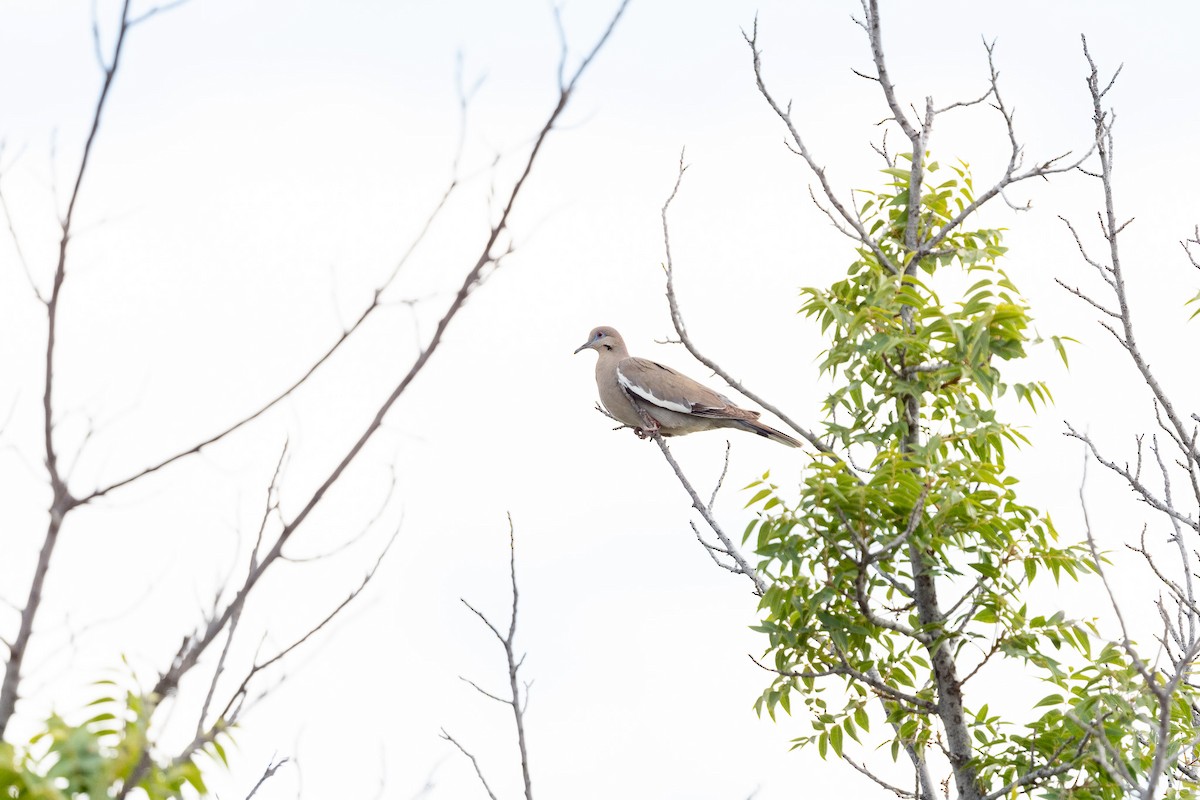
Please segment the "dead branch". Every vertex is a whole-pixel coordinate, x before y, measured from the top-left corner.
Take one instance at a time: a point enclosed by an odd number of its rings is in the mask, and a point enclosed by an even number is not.
[[[824,167],[819,164],[804,143],[802,138],[792,119],[790,102],[786,108],[780,106],[768,89],[762,74],[761,53],[758,47],[758,34],[756,17],[751,35],[747,36],[743,30],[743,37],[751,49],[756,82],[759,90],[774,112],[784,123],[791,137],[789,148],[803,159],[819,182],[825,195],[843,221],[853,230],[859,240],[869,248],[886,268],[895,274],[901,270],[882,250],[879,242],[870,235],[856,214],[852,214],[836,195],[828,181]]]
[[[917,794],[911,791],[902,789],[891,784],[881,779],[863,765],[859,764],[849,757],[844,757],[841,759],[857,771],[881,787],[900,798],[916,798]]]
[[[234,599],[200,631],[186,639],[169,668],[160,677],[153,690],[155,696],[166,697],[173,692],[183,675],[190,670],[228,623],[236,606],[252,591],[264,574],[282,554],[284,547],[381,427],[388,412],[426,365],[439,346],[448,327],[463,307],[468,297],[486,279],[488,267],[494,266],[507,251],[497,252],[497,247],[542,149],[564,111],[578,81],[608,39],[628,4],[628,0],[623,0],[605,31],[573,75],[539,132],[519,176],[512,185],[498,219],[490,228],[479,257],[464,276],[457,292],[437,324],[433,334],[362,433],[329,474],[309,496],[295,517],[283,525],[274,542],[259,564],[249,571]]]
[[[48,526],[22,611],[17,634],[11,643],[3,680],[0,684],[0,740],[3,736],[18,700],[21,671],[37,613],[40,606],[46,577],[64,518],[79,502],[69,492],[58,466],[58,454],[54,438],[54,362],[60,297],[66,274],[68,251],[75,211],[109,94],[116,76],[130,24],[129,15],[130,0],[125,0],[121,9],[117,34],[109,61],[103,67],[103,82],[94,110],[65,214],[61,219],[57,262],[49,295],[43,298],[47,313],[47,336],[43,394],[42,398],[44,463],[52,492]]]
[[[476,683],[464,677],[459,677],[471,685],[481,694],[493,700],[509,706],[513,712],[526,800],[532,800],[532,787],[524,718],[530,684],[526,684],[523,699],[518,677],[520,668],[525,660],[523,655],[518,659],[515,654],[515,638],[517,626],[519,594],[515,566],[515,533],[511,513],[508,517],[510,540],[510,574],[512,601],[510,620],[507,630],[504,634],[481,612],[464,599],[460,600],[492,633],[504,648],[507,663],[510,695],[506,698],[498,696],[483,689]],[[452,742],[471,759],[482,782],[488,787],[474,757],[443,730],[443,737]]]
[[[398,537],[402,527],[397,526],[377,557],[356,588],[352,591],[320,621],[286,647],[261,663],[256,659],[213,722],[206,727],[204,722],[211,697],[215,689],[224,661],[224,651],[218,662],[194,738],[173,760],[173,764],[177,765],[189,759],[196,752],[239,721],[240,715],[249,709],[254,703],[246,704],[251,683],[259,675],[282,661],[289,655],[314,637],[345,610],[363,592],[374,577],[387,554]],[[236,622],[231,621],[226,641],[225,652],[235,632]],[[129,780],[131,785],[137,781]]]
[[[1105,97],[1114,85],[1119,69],[1103,84],[1084,37],[1081,44],[1089,68],[1088,85],[1092,106],[1099,170],[1086,173],[1100,180],[1104,199],[1099,228],[1107,249],[1106,262],[1090,256],[1074,226],[1063,219],[1085,262],[1099,275],[1111,294],[1110,302],[1101,303],[1083,291],[1061,285],[1115,322],[1099,320],[1125,351],[1149,391],[1156,421],[1182,456],[1171,465],[1163,456],[1157,436],[1151,436],[1151,447],[1162,481],[1162,493],[1153,490],[1142,475],[1144,436],[1136,437],[1137,460],[1134,467],[1105,457],[1091,438],[1067,423],[1067,434],[1084,444],[1084,463],[1079,500],[1094,568],[1101,579],[1120,630],[1119,645],[1141,678],[1146,693],[1158,705],[1152,732],[1144,735],[1143,743],[1153,751],[1153,760],[1143,775],[1133,776],[1098,727],[1075,721],[1096,740],[1096,759],[1111,777],[1133,795],[1149,800],[1160,795],[1159,784],[1172,782],[1175,770],[1187,771],[1180,762],[1195,755],[1196,742],[1172,742],[1171,718],[1182,688],[1189,685],[1200,655],[1200,617],[1192,587],[1194,565],[1183,536],[1183,525],[1200,533],[1200,458],[1195,445],[1197,434],[1154,375],[1137,341],[1120,250],[1120,236],[1129,222],[1118,222],[1113,185],[1113,111],[1104,107]],[[1160,665],[1158,657],[1148,663],[1135,648],[1125,614],[1118,602],[1098,551],[1084,491],[1088,463],[1091,459],[1122,478],[1138,499],[1165,516],[1173,531],[1168,540],[1177,546],[1184,585],[1168,578],[1146,547],[1144,529],[1139,546],[1130,548],[1141,554],[1157,579],[1165,586],[1175,613],[1169,611],[1166,598],[1160,596],[1156,604],[1164,628],[1157,638],[1170,666]],[[1181,509],[1172,490],[1172,465],[1185,473],[1198,506],[1193,514]]]
[[[767,583],[754,567],[749,562],[723,530],[711,511],[686,477],[660,433],[656,432],[651,435],[682,485],[692,499],[692,504],[721,543],[720,552],[729,556],[735,562],[733,567],[718,562],[721,566],[735,573],[744,575],[750,579],[754,585],[754,593],[760,597],[766,592]],[[705,543],[701,538],[701,542],[715,559],[714,547]]]
[[[99,57],[104,78],[65,212],[60,219],[61,234],[52,285],[44,300],[48,316],[42,434],[48,478],[53,493],[47,529],[15,637],[4,642],[10,652],[0,688],[0,738],[14,711],[19,695],[22,665],[63,521],[72,510],[159,471],[166,466],[223,439],[259,417],[301,386],[353,335],[382,303],[381,297],[438,216],[459,181],[456,176],[391,274],[377,289],[363,313],[297,381],[259,409],[196,445],[167,457],[127,477],[74,497],[62,472],[55,437],[54,361],[61,293],[68,273],[69,246],[74,232],[75,214],[92,157],[107,99],[119,67],[128,32],[137,25],[184,2],[169,2],[131,18],[129,0],[124,1],[110,57]],[[278,513],[278,466],[247,573],[231,598],[217,605],[198,630],[187,636],[151,690],[150,715],[175,692],[182,678],[193,669],[219,636],[226,635],[226,653],[245,603],[267,570],[283,556],[285,546],[348,469],[381,426],[386,414],[434,355],[446,331],[467,300],[512,248],[503,243],[511,217],[546,142],[556,128],[579,82],[612,33],[629,1],[623,1],[590,51],[560,89],[557,100],[530,147],[518,177],[507,190],[499,215],[489,226],[478,257],[462,276],[461,283],[430,337],[360,436],[307,498],[294,519],[279,519],[279,530],[272,541],[266,541],[267,520]],[[292,652],[324,627],[361,592],[378,566],[378,560],[362,583],[336,609],[293,644],[263,662],[256,661],[215,722],[204,721],[227,656],[220,656],[202,711],[192,751],[214,737],[243,710],[250,680]],[[149,765],[146,753],[123,787],[121,797],[134,787]],[[97,24],[94,30],[95,42],[101,41]]]
[[[440,736],[451,743],[470,760],[486,792],[491,800],[497,800],[496,796],[490,787],[481,769],[475,756],[470,752],[443,728],[441,731]]]
[[[666,275],[666,292],[673,325],[682,343],[694,357],[720,377],[730,386],[779,418],[821,452],[832,454],[832,450],[814,434],[798,424],[777,407],[748,389],[712,360],[700,353],[688,334],[679,307],[673,284],[674,268],[667,215],[670,206],[677,194],[687,167],[684,162],[681,151],[677,180],[661,211],[666,261],[664,268]]]
[[[0,207],[5,219],[14,250],[27,282],[36,299],[45,305],[47,300],[38,287],[21,244],[21,239],[17,231],[6,197],[3,192],[3,184],[4,172],[14,164],[15,158],[8,164],[0,168]],[[4,143],[0,140],[0,156],[3,156]]]
[[[254,786],[246,796],[246,800],[251,800],[261,786],[275,774],[280,767],[289,762],[289,758],[285,757],[276,761],[273,755],[263,774]]]

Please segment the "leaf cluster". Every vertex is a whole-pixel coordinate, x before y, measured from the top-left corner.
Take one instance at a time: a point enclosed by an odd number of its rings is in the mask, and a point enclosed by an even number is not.
[[[202,755],[212,762],[226,763],[225,744],[230,741],[228,729],[218,727],[218,733],[186,757],[160,762],[149,751],[148,727],[154,703],[137,689],[123,688],[118,681],[106,679],[94,684],[103,693],[88,704],[87,718],[75,725],[54,713],[23,747],[0,741],[0,797],[4,800],[98,800],[117,797],[136,774],[137,796],[158,800],[183,797],[186,786],[202,797],[207,791],[198,759]]]
[[[1062,544],[1050,518],[1018,498],[1017,481],[1005,468],[1005,449],[1028,443],[1021,432],[998,416],[996,403],[1008,390],[1035,410],[1053,400],[1044,382],[1005,384],[1000,366],[1024,358],[1037,339],[1027,301],[997,262],[1006,253],[1000,229],[946,228],[975,198],[967,164],[952,165],[948,179],[936,184],[937,162],[926,164],[927,187],[917,204],[909,204],[909,170],[887,169],[888,187],[865,196],[857,211],[879,248],[861,247],[843,279],[826,288],[804,288],[801,312],[816,320],[829,342],[820,367],[835,383],[825,402],[827,436],[841,452],[817,454],[795,497],[780,491],[767,473],[749,486],[758,515],[745,531],[772,582],[761,602],[768,666],[777,676],[755,705],[772,716],[801,698],[814,732],[795,741],[841,757],[848,742],[883,721],[894,759],[903,748],[922,755],[946,737],[945,694],[958,693],[989,664],[1014,661],[1024,679],[1051,684],[1057,691],[1023,724],[1009,702],[1002,717],[983,704],[956,724],[964,725],[973,747],[969,769],[981,786],[1040,786],[1056,797],[1120,797],[1119,772],[1103,761],[1120,756],[1132,774],[1148,766],[1137,740],[1155,718],[1127,651],[1101,641],[1092,622],[1030,609],[1029,586],[1044,577],[1077,579],[1096,567],[1084,544]],[[937,673],[933,661],[948,656],[954,671]],[[1062,337],[1051,341],[1066,362]],[[938,294],[943,284],[955,295],[948,300]],[[1181,707],[1179,725],[1193,725]]]

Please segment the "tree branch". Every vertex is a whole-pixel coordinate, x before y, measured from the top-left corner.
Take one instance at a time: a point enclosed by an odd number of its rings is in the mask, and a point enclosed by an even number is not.
[[[510,540],[510,576],[512,600],[510,622],[505,636],[484,614],[473,607],[465,599],[461,600],[496,637],[504,649],[507,663],[510,693],[510,698],[503,698],[486,691],[470,680],[461,678],[482,694],[489,698],[510,706],[514,716],[526,800],[532,800],[532,785],[524,723],[524,715],[528,697],[528,684],[526,684],[525,700],[523,702],[518,679],[519,670],[525,658],[516,659],[514,646],[517,626],[519,594],[515,566],[515,533],[511,513],[508,517]],[[443,729],[443,737],[454,742]],[[475,763],[476,759],[460,747]],[[484,777],[479,773],[481,781]]]
[[[689,352],[699,361],[720,377],[730,386],[776,416],[821,452],[837,455],[814,434],[799,425],[777,407],[748,389],[712,360],[700,353],[687,333],[675,293],[673,279],[673,260],[671,252],[669,228],[667,214],[671,204],[678,192],[686,168],[681,151],[678,175],[672,191],[662,207],[661,214],[666,262],[664,268],[666,275],[666,292],[673,325],[681,341]]]
[[[44,462],[52,493],[48,526],[21,616],[18,632],[11,645],[0,690],[0,740],[3,738],[18,698],[23,662],[43,593],[44,584],[64,518],[78,502],[69,492],[58,466],[58,456],[54,439],[54,369],[58,316],[62,289],[66,275],[68,251],[75,211],[103,114],[119,65],[129,26],[129,0],[124,0],[121,8],[118,31],[109,64],[104,67],[101,90],[95,106],[65,215],[61,219],[57,262],[49,296],[44,300],[47,311],[47,336],[44,363],[44,381],[42,401]]]
[[[475,756],[467,750],[452,736],[443,728],[440,734],[442,738],[451,743],[470,760],[486,792],[491,800],[497,800],[496,796],[490,787],[485,778]]]
[[[497,221],[491,226],[476,262],[465,274],[458,290],[440,319],[430,339],[381,406],[363,432],[328,475],[311,494],[295,517],[284,525],[273,545],[256,568],[250,571],[237,596],[200,633],[186,641],[171,667],[160,678],[153,692],[162,698],[173,692],[183,674],[190,669],[230,620],[235,606],[252,591],[263,575],[281,555],[284,546],[350,466],[381,427],[388,412],[421,372],[438,348],[447,329],[464,306],[469,295],[484,282],[487,276],[486,268],[495,264],[505,253],[496,251],[501,234],[507,230],[510,217],[543,147],[566,108],[575,86],[609,37],[628,4],[628,0],[623,0],[605,31],[571,78],[536,137],[523,169],[513,184]]]
[[[692,504],[721,543],[724,552],[734,560],[736,567],[723,566],[733,572],[747,576],[755,586],[754,593],[761,596],[766,592],[767,584],[758,572],[740,552],[738,548],[726,534],[709,509],[685,475],[678,463],[674,458],[661,434],[656,432],[651,435],[682,485],[692,500]],[[705,545],[710,551],[712,547]]]

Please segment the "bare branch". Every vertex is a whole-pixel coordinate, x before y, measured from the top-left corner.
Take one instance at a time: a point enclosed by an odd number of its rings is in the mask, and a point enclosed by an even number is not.
[[[704,539],[699,530],[698,526],[694,522],[688,521],[699,543],[703,546],[710,557],[717,566],[730,572],[736,574],[742,574],[740,569],[736,563],[732,564],[728,564],[721,560],[720,555],[732,556],[726,549],[712,544]]]
[[[1157,604],[1164,631],[1157,637],[1173,668],[1164,670],[1156,661],[1148,665],[1134,649],[1126,622],[1100,560],[1092,531],[1081,481],[1079,496],[1094,566],[1102,580],[1121,631],[1120,644],[1158,706],[1154,733],[1145,737],[1153,752],[1153,760],[1143,777],[1132,776],[1103,733],[1080,722],[1083,729],[1096,734],[1098,760],[1111,777],[1146,799],[1160,795],[1159,783],[1172,780],[1167,768],[1179,765],[1181,756],[1171,739],[1171,721],[1178,690],[1195,670],[1195,661],[1200,655],[1200,640],[1197,636],[1198,618],[1192,584],[1193,567],[1183,539],[1182,525],[1200,533],[1200,520],[1179,511],[1172,494],[1171,473],[1155,435],[1151,439],[1151,449],[1163,480],[1162,497],[1151,491],[1142,480],[1143,436],[1137,436],[1137,462],[1134,468],[1103,458],[1090,438],[1068,425],[1068,434],[1085,444],[1084,482],[1089,456],[1124,479],[1138,498],[1169,518],[1185,578],[1185,588],[1164,576],[1145,547],[1143,530],[1141,547],[1136,548],[1175,600],[1178,625],[1173,623],[1161,596]],[[1089,67],[1088,81],[1100,168],[1093,176],[1101,181],[1105,204],[1098,225],[1108,247],[1108,264],[1103,266],[1087,255],[1074,228],[1068,227],[1086,261],[1099,273],[1111,291],[1117,306],[1116,312],[1092,303],[1117,323],[1100,322],[1122,345],[1152,395],[1156,421],[1182,455],[1183,461],[1176,463],[1185,471],[1200,504],[1200,458],[1195,445],[1197,432],[1174,407],[1140,350],[1128,300],[1118,238],[1131,220],[1119,222],[1114,208],[1112,112],[1103,108],[1103,99],[1112,88],[1120,68],[1102,88],[1098,70],[1083,37],[1083,52]]]
[[[113,491],[129,485],[182,459],[200,452],[206,448],[221,441],[260,417],[297,391],[303,385],[357,332],[374,312],[383,305],[382,296],[395,280],[401,270],[430,230],[459,183],[456,177],[449,185],[427,218],[417,235],[397,262],[387,279],[374,290],[371,300],[351,325],[343,331],[328,349],[321,355],[291,384],[263,405],[224,429],[139,471],[105,486],[96,489],[80,498],[78,502],[83,504],[105,496]]]
[[[346,328],[325,352],[320,356],[291,384],[263,405],[226,428],[135,473],[106,486],[97,489],[80,499],[81,503],[89,502],[136,481],[190,455],[195,454],[220,441],[249,424],[291,395],[303,385],[357,332],[376,310],[385,305],[383,297],[429,233],[454,193],[463,183],[459,171],[462,154],[465,147],[469,106],[471,100],[482,84],[482,76],[468,89],[463,82],[461,54],[456,60],[456,90],[459,102],[459,116],[458,139],[452,164],[450,180],[414,237],[400,256],[386,279],[375,288],[370,301],[350,326]],[[180,5],[188,0],[178,0],[168,6]]]
[[[510,688],[512,695],[512,705],[518,736],[518,742],[526,800],[532,800],[532,791],[525,731],[524,726],[524,705],[521,701],[517,681],[518,671],[524,660],[524,655],[519,662],[514,662],[513,645],[517,626],[518,604],[518,589],[515,564],[515,535],[511,515],[508,516],[510,531],[510,571],[512,594],[512,610],[508,636],[504,643],[509,667]]]
[[[484,614],[475,608],[467,601],[464,598],[460,598],[460,602],[476,615],[492,632],[501,643],[504,643],[505,638],[499,631],[488,619]]]
[[[692,499],[692,504],[717,537],[724,549],[734,561],[736,565],[734,572],[745,575],[754,583],[756,595],[762,596],[767,588],[767,583],[758,572],[739,551],[737,547],[727,535],[686,477],[678,463],[674,458],[661,434],[656,432],[651,436],[662,452],[682,485]]]
[[[576,71],[537,135],[521,172],[512,185],[498,219],[492,224],[477,260],[463,277],[461,285],[437,324],[430,339],[359,437],[327,476],[309,496],[295,517],[284,525],[271,549],[264,555],[260,564],[248,574],[238,594],[201,632],[187,640],[171,666],[160,678],[153,693],[162,698],[172,693],[180,677],[190,669],[229,621],[235,605],[251,592],[265,573],[280,556],[285,545],[306,520],[382,426],[385,416],[424,368],[439,346],[447,329],[464,306],[468,297],[487,277],[489,267],[494,267],[507,251],[497,249],[524,187],[533,170],[543,146],[566,108],[573,89],[610,35],[629,2],[624,0],[601,37]]]
[[[1067,152],[1047,159],[1021,172],[1024,152],[1016,137],[1013,113],[1004,103],[998,84],[999,74],[994,65],[992,47],[985,44],[987,48],[992,90],[993,106],[1002,116],[1008,135],[1010,146],[1009,161],[1002,176],[992,187],[977,195],[975,199],[924,241],[920,245],[914,260],[919,260],[937,249],[940,244],[972,214],[999,194],[1012,209],[1023,210],[1029,208],[1014,205],[1002,194],[1007,187],[1033,178],[1043,178],[1077,169],[1089,159],[1098,149],[1098,136],[1081,156],[1069,162],[1063,162],[1071,153]]]
[[[725,439],[725,463],[721,468],[721,476],[716,479],[716,486],[713,487],[713,497],[708,498],[708,510],[712,512],[714,504],[716,506],[716,493],[720,492],[722,483],[725,483],[725,477],[730,471],[730,451],[732,446],[729,439]]]
[[[964,101],[957,101],[943,107],[936,109],[935,115],[939,115],[955,109],[972,107],[983,103],[993,96],[995,91],[995,80],[998,76],[994,69],[992,71],[992,81],[985,93],[975,99]],[[984,46],[988,53],[989,59],[989,66],[992,66],[992,54],[995,43],[994,39],[991,43],[984,40]]]
[[[1109,603],[1117,620],[1121,633],[1120,645],[1141,677],[1148,692],[1157,700],[1160,707],[1158,737],[1153,764],[1147,775],[1147,786],[1143,796],[1147,798],[1155,797],[1154,789],[1165,765],[1167,750],[1166,746],[1171,707],[1176,679],[1162,685],[1155,670],[1144,662],[1134,647],[1125,618],[1103,566],[1091,525],[1085,495],[1088,457],[1085,450],[1083,472],[1079,492],[1079,497],[1087,540],[1092,557],[1093,567],[1101,580],[1109,599]],[[1130,779],[1130,785],[1138,785]]]
[[[203,741],[206,726],[205,722],[221,676],[225,670],[225,665],[241,616],[241,608],[231,619],[226,636],[225,643],[220,654],[206,693],[197,722],[194,739]]]
[[[324,560],[354,546],[366,536],[375,526],[387,510],[394,496],[397,485],[397,476],[394,464],[390,468],[390,481],[383,500],[375,513],[355,536],[347,539],[331,549],[310,556],[296,557],[285,554],[281,555],[281,559],[294,563],[306,563]],[[399,525],[403,525],[404,515],[402,510]]]
[[[921,135],[913,126],[900,108],[886,65],[883,49],[877,0],[870,0],[863,4],[865,28],[869,37],[873,60],[877,73],[877,79],[894,118],[907,138],[915,142]]]
[[[896,796],[902,798],[917,798],[916,793],[908,790],[901,789],[881,779],[863,765],[846,756],[841,759],[857,771],[865,776],[884,789],[891,792]]]
[[[515,656],[514,644],[517,626],[519,594],[515,566],[515,531],[510,513],[508,517],[510,540],[510,576],[512,600],[511,615],[507,635],[502,635],[497,627],[483,614],[472,606],[465,599],[461,600],[492,632],[500,642],[505,652],[508,669],[510,697],[506,699],[488,692],[466,678],[462,679],[488,698],[495,700],[511,707],[514,715],[526,800],[532,800],[532,785],[524,723],[524,715],[527,704],[529,683],[525,684],[526,694],[523,702],[518,679],[519,670],[525,660],[523,655],[519,660]]]
[[[14,220],[2,188],[3,183],[4,171],[12,166],[12,161],[4,170],[0,170],[0,210],[4,215],[7,226],[17,259],[20,265],[31,290],[37,299],[44,304],[48,302],[47,298],[43,295],[37,285],[21,245],[20,237],[16,229]],[[3,152],[3,143],[0,143],[0,156]]]
[[[1111,287],[1115,288],[1115,284],[1111,277],[1111,267],[1100,263],[1089,255],[1078,233],[1070,221],[1059,215],[1059,219],[1066,225],[1074,240],[1084,260],[1097,271],[1100,275]]]
[[[357,587],[320,621],[292,643],[264,661],[259,662],[257,652],[254,662],[213,722],[205,728],[203,721],[225,658],[224,652],[220,658],[196,734],[191,742],[172,759],[172,765],[177,766],[188,760],[201,748],[213,741],[235,723],[249,694],[249,686],[256,676],[278,663],[315,636],[339,615],[358,597],[371,581],[397,538],[401,529],[397,527]],[[170,670],[159,679],[159,685],[172,681],[175,685],[192,667],[183,668],[182,663],[191,646],[189,640],[185,639]],[[130,776],[119,798],[136,785],[150,765],[148,749]],[[228,649],[237,623],[231,618],[225,649]],[[150,696],[152,705],[157,705],[166,695],[154,691]],[[244,602],[235,601],[238,616]],[[252,700],[251,705],[267,694],[269,690]],[[238,597],[244,601],[245,593],[239,592]]]
[[[485,690],[473,681],[462,676],[458,676],[461,680],[469,684],[481,694],[487,697],[503,704],[510,704],[510,701],[493,694]]]
[[[851,213],[835,194],[826,177],[824,168],[818,164],[807,148],[791,117],[790,105],[786,109],[780,106],[767,88],[762,74],[761,53],[758,47],[756,17],[751,35],[742,34],[752,52],[754,73],[759,90],[777,116],[783,121],[788,130],[794,144],[793,151],[802,157],[819,182],[824,193],[838,213],[858,235],[859,240],[869,247],[883,265],[894,274],[898,274],[900,269],[881,248],[878,241],[871,237],[855,214]]]
[[[470,760],[484,788],[491,800],[497,800],[496,796],[488,784],[474,755],[467,750],[443,728],[440,735],[444,739],[450,742]]]
[[[1104,207],[1101,225],[1109,250],[1108,282],[1117,302],[1122,333],[1119,338],[1145,383],[1168,419],[1178,441],[1189,440],[1189,432],[1183,418],[1176,409],[1139,349],[1127,296],[1118,240],[1119,235],[1127,223],[1117,223],[1112,182],[1112,113],[1105,111],[1102,104],[1104,96],[1111,90],[1120,71],[1120,67],[1101,90],[1098,69],[1087,47],[1086,37],[1082,37],[1083,51],[1089,67],[1088,87],[1091,94],[1097,151],[1100,159],[1100,175],[1104,196]],[[1186,455],[1193,465],[1200,466],[1200,455],[1194,449]]]
[[[1099,463],[1121,476],[1138,495],[1142,501],[1171,518],[1186,525],[1196,531],[1200,533],[1200,522],[1180,512],[1163,501],[1141,482],[1136,473],[1103,457],[1094,443],[1087,434],[1081,434],[1068,423],[1068,431],[1066,435],[1078,439],[1085,444]]]
[[[775,406],[749,390],[717,364],[700,353],[688,335],[684,323],[674,290],[673,275],[673,262],[670,245],[669,227],[667,217],[668,210],[679,189],[686,168],[681,151],[677,180],[672,191],[663,205],[661,213],[666,259],[665,269],[667,285],[666,289],[673,325],[683,344],[695,358],[724,380],[733,388],[779,418],[819,450],[832,455],[833,451],[814,434],[800,426]]]
[[[1192,249],[1192,245],[1200,245],[1200,224],[1194,228],[1194,233],[1192,238],[1180,241],[1180,244],[1192,266],[1200,271],[1200,262]]]
[[[895,168],[895,159],[889,152],[887,146],[887,135],[888,131],[886,128],[883,132],[880,145],[871,145],[872,149],[883,159],[888,168]]]
[[[561,92],[565,88],[565,80],[564,76],[568,54],[568,41],[562,17],[562,6],[556,3],[552,7],[552,12],[560,47],[559,60],[557,70],[557,84]]]
[[[275,774],[280,767],[289,762],[290,758],[284,757],[276,762],[273,755],[263,774],[254,786],[246,796],[246,800],[251,800],[261,786]],[[187,0],[180,0],[170,5],[178,5]]]
[[[247,674],[238,690],[234,693],[235,697],[240,694],[244,695],[247,686],[254,676],[286,658],[289,654],[307,642],[331,622],[361,594],[371,581],[399,535],[401,529],[398,525],[387,541],[374,562],[361,580],[357,587],[353,590],[316,625],[286,647],[264,662],[256,663]],[[233,699],[226,705],[226,713],[232,707]]]
[[[64,516],[79,503],[69,492],[58,468],[58,456],[54,439],[54,368],[59,302],[66,274],[68,247],[71,238],[74,214],[108,97],[119,65],[127,31],[130,0],[125,0],[121,8],[118,31],[109,65],[104,70],[104,79],[94,110],[65,215],[61,218],[58,254],[50,295],[45,300],[47,311],[47,340],[44,364],[44,385],[42,398],[44,462],[51,488],[52,500],[49,512],[50,519],[22,613],[18,632],[10,647],[3,680],[0,684],[0,739],[2,739],[18,698],[21,668],[42,596],[43,587]]]
[[[1079,288],[1075,287],[1069,286],[1061,280],[1056,277],[1055,282],[1070,293],[1087,303],[1102,313],[1112,318],[1119,319],[1119,314],[1110,310],[1083,293]]]

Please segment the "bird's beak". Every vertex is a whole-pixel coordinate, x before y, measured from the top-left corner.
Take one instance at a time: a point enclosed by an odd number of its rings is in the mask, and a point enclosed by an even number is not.
[[[590,347],[591,343],[590,341],[585,343],[574,350],[573,354],[577,354],[581,351]]]

